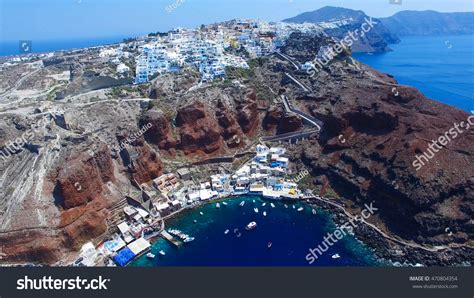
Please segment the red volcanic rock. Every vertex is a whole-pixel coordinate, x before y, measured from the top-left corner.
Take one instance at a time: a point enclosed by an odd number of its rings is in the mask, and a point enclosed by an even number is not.
[[[105,216],[98,212],[91,210],[83,215],[77,220],[71,224],[64,228],[63,233],[64,238],[63,243],[68,248],[73,248],[77,249],[84,243],[92,239],[96,238],[106,232],[107,226]]]
[[[180,109],[177,115],[176,122],[180,135],[180,142],[178,146],[186,154],[194,153],[199,151],[208,154],[216,152],[223,148],[223,141],[221,135],[223,132],[217,120],[212,115],[208,107],[201,102],[196,102]]]
[[[170,126],[170,122],[162,112],[154,110],[149,110],[144,114],[140,120],[140,127],[146,127],[147,125],[151,125],[147,130],[144,135],[146,140],[150,143],[157,145],[160,149],[167,150],[175,147],[177,142],[173,136],[172,131]]]
[[[474,167],[470,166],[474,163],[474,129],[465,130],[446,144],[429,160],[420,156],[429,149],[429,145],[435,140],[454,129],[456,123],[466,122],[469,116],[466,112],[428,99],[415,89],[399,86],[395,95],[391,86],[380,85],[376,90],[373,83],[368,84],[363,78],[350,78],[348,88],[338,89],[336,101],[329,96],[327,100],[313,104],[313,113],[324,119],[324,126],[317,143],[305,148],[304,159],[316,173],[325,173],[333,189],[344,197],[350,198],[359,203],[374,201],[379,210],[378,215],[390,230],[403,237],[421,242],[436,243],[451,241],[463,242],[474,237],[472,227],[474,192]],[[445,230],[446,226],[455,232],[453,238],[447,238]],[[421,158],[424,164],[417,170],[416,161]]]
[[[132,162],[128,169],[131,171],[131,178],[139,184],[149,181],[161,175],[163,167],[161,161],[158,156],[156,152],[151,149],[146,143],[141,147],[133,147],[132,150],[137,151],[137,158],[132,158]]]
[[[2,243],[2,253],[8,256],[8,260],[12,262],[32,262],[51,263],[59,259],[61,255],[61,242],[59,237],[53,237],[47,236],[39,232],[31,231],[26,235],[23,231],[19,232],[13,232],[8,235],[4,235],[0,236],[0,243]]]
[[[300,117],[293,114],[289,115],[280,107],[271,107],[268,111],[262,123],[263,128],[268,131],[271,131],[277,134],[281,134],[285,133],[294,132],[303,129],[303,122]]]
[[[227,145],[232,148],[237,147],[244,143],[239,141],[243,139],[243,134],[241,129],[233,113],[231,112],[229,107],[225,105],[222,101],[219,101],[217,105],[216,116],[218,122],[220,126],[224,129],[223,134],[224,139],[228,140]]]
[[[241,127],[243,132],[246,134],[252,135],[256,133],[258,129],[259,125],[259,121],[258,104],[256,97],[255,91],[251,91],[251,92],[247,94],[244,101],[240,102],[237,106],[237,114],[238,122]]]
[[[67,161],[67,165],[60,168],[57,178],[57,185],[62,201],[63,207],[67,209],[87,204],[88,203],[101,196],[102,188],[104,183],[115,179],[113,173],[113,166],[111,158],[106,146],[101,146],[98,151],[92,157],[87,153],[82,153],[77,157]]]

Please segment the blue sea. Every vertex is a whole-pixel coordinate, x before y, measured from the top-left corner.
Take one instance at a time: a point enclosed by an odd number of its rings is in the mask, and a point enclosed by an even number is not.
[[[31,53],[39,53],[84,48],[102,45],[117,43],[122,41],[128,36],[118,36],[114,37],[97,38],[81,39],[75,39],[53,40],[31,40]],[[0,56],[4,56],[17,55],[21,54],[19,44],[20,41],[0,41]]]
[[[131,266],[309,266],[306,256],[311,248],[318,247],[328,232],[333,232],[336,228],[328,213],[318,209],[316,215],[311,212],[312,207],[305,203],[300,202],[293,205],[287,203],[288,208],[284,208],[284,203],[272,201],[276,207],[272,208],[269,201],[256,197],[244,196],[226,200],[227,206],[220,203],[221,207],[217,209],[215,202],[185,212],[177,217],[166,222],[166,229],[178,229],[195,238],[194,242],[185,243],[179,249],[162,238],[153,243],[152,252],[157,256],[152,261],[144,256],[132,262]],[[347,235],[334,245],[310,266],[376,266],[381,264],[374,256],[372,251],[352,236]],[[250,231],[245,230],[246,225],[252,221],[257,222],[257,228]],[[330,257],[336,253],[340,255],[340,259],[334,259]],[[157,253],[163,249],[167,255],[161,256]],[[296,211],[299,206],[305,207],[303,212]],[[243,207],[238,204],[243,200],[247,201]],[[254,212],[253,207],[259,208],[259,213]],[[271,248],[267,248],[269,241],[273,242]],[[267,216],[263,217],[263,211],[267,211]],[[228,234],[224,233],[226,229],[230,230]],[[267,206],[261,207],[265,201]]]
[[[392,52],[371,55],[367,54],[353,54],[356,59],[380,71],[393,75],[400,84],[409,85],[415,87],[428,97],[443,103],[468,111],[474,110],[474,35],[459,35],[455,36],[417,37],[403,37],[401,43],[390,45]]]

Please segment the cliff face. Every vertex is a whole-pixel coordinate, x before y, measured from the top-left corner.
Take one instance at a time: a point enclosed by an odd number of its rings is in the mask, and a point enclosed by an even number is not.
[[[147,125],[147,124],[151,124],[151,126],[145,133],[145,139],[149,142],[157,145],[161,149],[168,150],[175,147],[177,142],[176,141],[172,134],[170,123],[171,122],[162,112],[154,110],[149,110],[144,114],[140,120],[140,126],[143,127]]]
[[[347,36],[349,31],[356,32],[357,29],[360,33],[355,40],[352,48],[353,52],[385,52],[391,50],[388,44],[400,42],[400,39],[392,32],[378,19],[367,16],[363,11],[359,10],[358,11],[339,7],[331,7],[327,6],[317,10],[303,13],[292,18],[283,20],[284,22],[301,23],[307,22],[314,23],[333,23],[335,26],[325,26],[324,32],[339,39],[343,39]],[[361,25],[364,23],[370,23],[366,20],[373,20],[373,27],[367,33],[361,34]]]
[[[366,202],[374,201],[379,208],[379,214],[389,229],[402,237],[415,240],[421,243],[448,243],[454,241],[463,243],[473,238],[472,218],[474,214],[474,168],[469,166],[474,162],[474,130],[463,128],[456,138],[452,138],[456,123],[467,125],[468,113],[427,99],[415,89],[399,86],[394,93],[392,86],[377,83],[374,90],[374,83],[352,77],[341,82],[337,91],[329,83],[325,91],[328,95],[326,100],[316,102],[305,100],[307,108],[315,115],[323,119],[325,124],[320,137],[313,147],[305,148],[303,158],[316,175],[324,176],[336,192],[360,205]],[[429,147],[433,140],[446,135],[451,136],[450,140],[429,159],[420,157],[425,151],[430,155]],[[389,83],[394,81],[379,73],[379,78]],[[425,163],[419,168],[417,163],[419,158]],[[448,236],[447,229],[454,234]]]

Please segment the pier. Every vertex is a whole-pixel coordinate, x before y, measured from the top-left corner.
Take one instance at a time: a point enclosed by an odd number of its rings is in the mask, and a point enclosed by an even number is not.
[[[161,233],[162,236],[171,243],[177,247],[180,247],[182,243],[174,238],[174,237],[167,232],[168,231],[163,230]]]

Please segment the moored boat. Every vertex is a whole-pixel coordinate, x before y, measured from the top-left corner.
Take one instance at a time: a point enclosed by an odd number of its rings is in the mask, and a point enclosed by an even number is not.
[[[254,222],[250,222],[246,227],[246,230],[252,230],[256,228],[257,227],[257,223],[253,221]]]
[[[243,202],[239,203],[239,207],[240,205],[241,207],[244,206],[245,202],[246,201],[241,201]]]
[[[296,210],[299,212],[303,211],[305,209],[302,207],[300,207]]]
[[[224,234],[228,234],[229,233],[229,229],[226,229],[224,233]]]
[[[336,259],[340,258],[340,255],[336,253],[337,254],[332,255],[332,259]]]
[[[159,253],[160,255],[165,256],[166,254],[166,252],[162,250],[160,250]]]
[[[270,203],[271,207],[274,208],[275,208],[275,205],[272,203]]]
[[[265,210],[263,213],[263,216],[267,216],[267,214]]]
[[[254,212],[257,213],[259,212],[258,208],[254,208]]]
[[[272,247],[272,243],[270,240],[267,245],[267,248],[271,248]]]
[[[218,203],[216,203],[216,208],[220,208],[220,204]]]
[[[154,259],[155,257],[156,256],[152,253],[150,252],[146,254],[146,257],[149,259]]]

